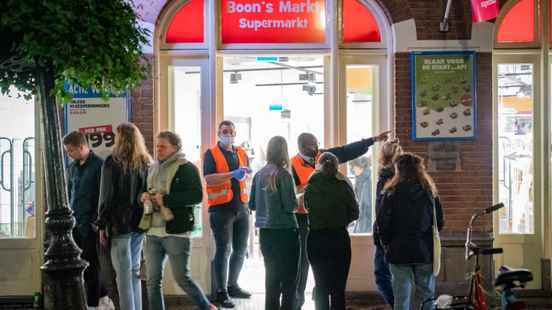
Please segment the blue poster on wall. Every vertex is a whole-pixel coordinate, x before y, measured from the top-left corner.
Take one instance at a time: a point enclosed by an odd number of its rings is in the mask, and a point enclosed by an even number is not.
[[[476,135],[477,115],[476,78],[475,51],[442,51],[440,52],[412,52],[410,56],[412,103],[412,139],[417,141],[448,140],[465,140],[474,139]]]

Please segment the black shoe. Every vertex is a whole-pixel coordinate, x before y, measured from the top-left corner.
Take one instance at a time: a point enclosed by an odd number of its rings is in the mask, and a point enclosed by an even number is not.
[[[229,297],[228,293],[226,292],[217,292],[216,295],[214,302],[217,306],[218,305],[222,308],[233,308],[236,306],[235,305]]]
[[[228,289],[228,293],[231,297],[235,298],[239,298],[246,299],[251,297],[251,293],[248,292],[242,289],[238,286],[229,286]]]

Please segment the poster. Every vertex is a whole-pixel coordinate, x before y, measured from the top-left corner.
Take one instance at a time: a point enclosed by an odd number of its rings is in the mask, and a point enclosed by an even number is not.
[[[471,51],[462,51],[458,52],[449,51],[445,52],[414,52],[410,54],[412,90],[412,140],[462,140],[475,138],[476,130],[476,81],[475,52]]]
[[[108,157],[115,142],[115,136],[114,131],[119,124],[129,120],[130,111],[128,95],[118,96],[114,96],[106,100],[102,99],[100,94],[92,90],[86,90],[74,85],[70,90],[74,96],[71,102],[65,106],[65,132],[67,133],[76,130],[85,133],[88,139],[90,148],[98,155],[103,158]]]
[[[472,18],[472,23],[476,23],[493,19],[497,17],[499,12],[499,7],[498,0],[471,0]]]

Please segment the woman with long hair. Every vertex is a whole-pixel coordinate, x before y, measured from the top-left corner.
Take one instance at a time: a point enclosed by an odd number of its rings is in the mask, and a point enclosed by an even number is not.
[[[102,167],[99,206],[99,213],[98,226],[100,230],[100,243],[105,249],[110,245],[111,260],[115,271],[120,306],[121,310],[142,310],[141,300],[140,263],[144,234],[138,227],[142,214],[143,209],[140,205],[139,197],[146,189],[146,180],[148,167],[152,159],[148,152],[142,135],[137,127],[130,123],[122,123],[117,127],[114,147],[111,155],[107,157]]]
[[[382,195],[385,183],[394,176],[394,163],[400,154],[402,154],[402,149],[397,139],[387,141],[382,145],[379,156],[380,172],[379,170],[376,191],[376,206],[375,210],[376,214],[376,218],[380,211],[381,207]],[[391,280],[391,274],[389,270],[389,265],[385,258],[383,248],[381,244],[377,226],[374,223],[373,234],[373,238],[375,246],[374,261],[374,273],[376,285],[380,293],[388,304],[393,308],[394,299]]]
[[[338,171],[338,159],[333,153],[325,152],[319,158],[316,170],[311,176],[306,187],[304,196],[305,206],[309,212],[309,224],[310,230],[307,241],[307,254],[312,267],[316,284],[314,294],[316,310],[330,309],[335,310],[345,310],[345,291],[351,260],[351,246],[349,234],[347,230],[348,225],[359,217],[359,208],[353,188],[347,177]]]
[[[267,164],[253,177],[249,206],[256,214],[256,225],[260,230],[260,244],[265,264],[265,310],[292,310],[295,298],[299,252],[299,246],[298,225],[294,213],[297,207],[294,182],[293,178],[289,170],[289,156],[286,140],[280,136],[276,136],[270,139],[267,149]]]
[[[433,273],[433,225],[437,225],[438,230],[442,229],[444,222],[442,210],[439,200],[437,190],[432,178],[428,175],[421,157],[411,153],[404,153],[398,157],[395,163],[395,174],[385,185],[385,191],[381,208],[376,224],[379,230],[380,239],[385,250],[385,255],[390,267],[394,297],[394,310],[406,310],[411,308],[411,289],[415,286],[416,309],[426,300],[433,297],[435,289],[435,277]],[[426,308],[431,309],[430,303],[426,303]],[[433,223],[435,217],[437,223]]]

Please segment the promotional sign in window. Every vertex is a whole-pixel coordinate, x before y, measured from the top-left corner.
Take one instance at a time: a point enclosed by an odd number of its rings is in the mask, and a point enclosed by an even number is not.
[[[264,0],[260,1],[244,0],[221,0],[221,32],[223,44],[256,44],[311,43],[324,43],[326,19],[325,14],[325,0]]]
[[[92,90],[86,90],[77,86],[71,86],[70,89],[74,96],[73,100],[69,104],[65,106],[65,131],[70,132],[76,130],[86,134],[91,148],[96,154],[103,158],[108,157],[115,142],[115,135],[114,131],[119,124],[128,121],[130,112],[127,95],[111,97],[107,100],[102,99],[100,94]]]
[[[475,52],[454,52],[415,52],[410,55],[411,64],[412,98],[412,139],[417,140],[431,140],[470,139],[475,137],[476,123],[476,91]]]

